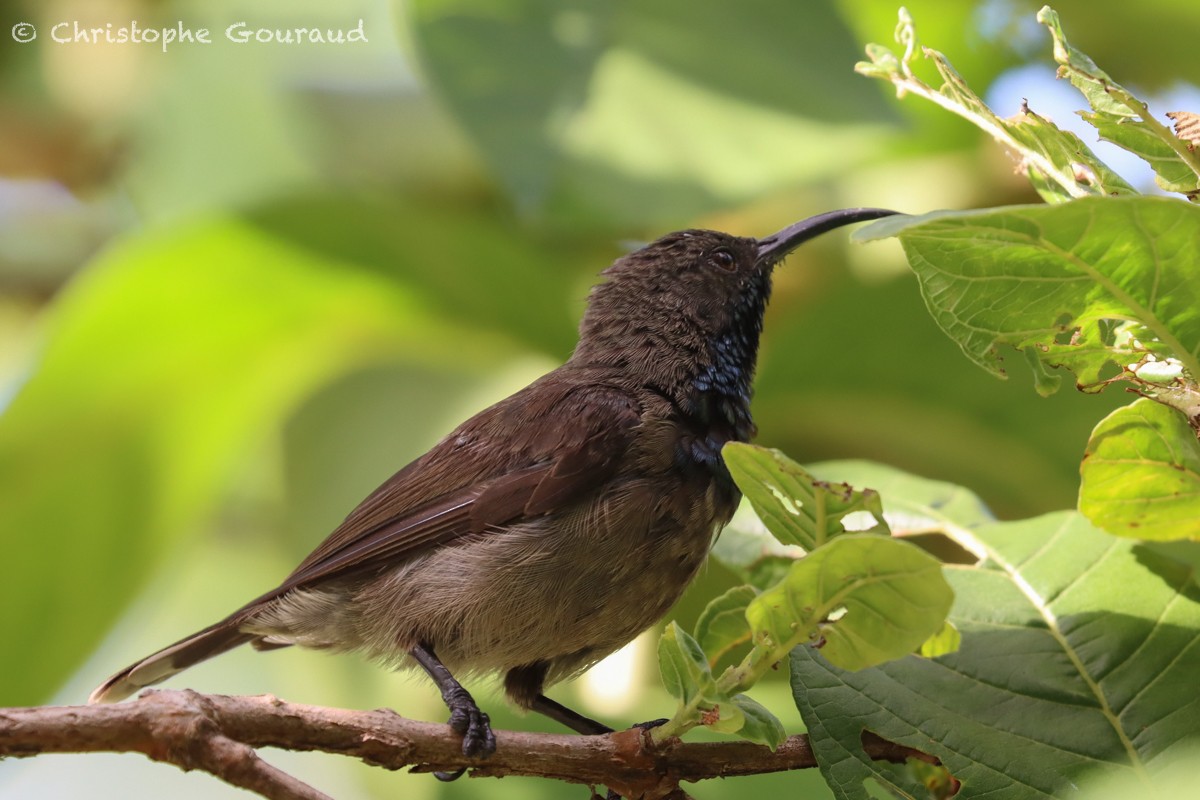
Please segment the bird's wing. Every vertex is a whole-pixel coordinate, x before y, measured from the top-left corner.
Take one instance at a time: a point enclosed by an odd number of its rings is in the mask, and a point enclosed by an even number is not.
[[[614,475],[640,421],[640,405],[630,394],[611,386],[541,381],[468,420],[422,457],[408,465],[368,496],[320,546],[309,555],[279,588],[249,605],[253,606],[291,590],[354,571],[386,565],[463,536],[488,532],[517,520],[537,517],[571,504]]]

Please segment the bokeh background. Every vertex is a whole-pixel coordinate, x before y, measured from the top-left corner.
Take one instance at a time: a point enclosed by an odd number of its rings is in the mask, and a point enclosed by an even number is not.
[[[599,270],[627,249],[676,228],[705,225],[756,237],[835,206],[878,205],[911,212],[1037,201],[1005,153],[965,123],[852,72],[866,42],[892,43],[895,0],[688,2],[684,0],[434,0],[386,1],[12,0],[0,3],[0,706],[82,702],[93,685],[130,660],[214,620],[277,582],[360,498],[462,419],[558,364],[570,353],[587,290]],[[894,244],[850,245],[843,231],[805,247],[780,270],[766,328],[755,406],[761,441],[803,460],[870,458],[974,488],[1006,519],[1072,505],[1086,433],[1121,397],[1036,396],[1019,357],[1009,358],[1013,379],[1000,383],[968,363],[934,327]],[[1033,110],[1074,127],[1080,102],[1054,76],[1048,36],[1033,20],[1038,3],[909,1],[920,32],[1005,116],[1027,98]],[[1200,110],[1189,43],[1200,40],[1200,5],[1188,0],[1059,0],[1068,34],[1116,78],[1152,97],[1155,111]],[[433,689],[347,657],[245,651],[197,668],[169,685],[361,708],[389,706],[417,718],[446,716]],[[235,798],[244,792],[134,756],[59,756],[0,763],[0,798]],[[514,778],[439,784],[430,777],[387,773],[328,755],[269,754],[270,759],[337,797],[584,797],[583,788]],[[555,696],[616,725],[664,715],[672,705],[659,685],[648,638]],[[211,45],[54,42],[55,24],[125,27],[211,29]],[[356,29],[361,19],[367,42],[315,45],[227,41],[226,27]],[[822,797],[814,774],[713,782],[693,788],[697,798],[742,797],[755,790]],[[733,577],[713,564],[674,613],[686,622]],[[499,726],[552,730],[552,724],[509,711],[492,686],[477,691]],[[782,675],[755,692],[798,731]],[[1145,186],[1149,178],[1115,155],[1111,163]],[[9,31],[27,21],[39,36],[20,44]]]

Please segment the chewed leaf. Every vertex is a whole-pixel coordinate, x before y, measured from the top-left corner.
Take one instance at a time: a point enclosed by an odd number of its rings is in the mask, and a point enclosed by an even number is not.
[[[1092,107],[1099,112],[1131,117],[1139,113],[1110,95],[1110,89],[1121,87],[1088,56],[1070,45],[1066,38],[1058,15],[1050,6],[1045,6],[1037,13],[1037,21],[1047,26],[1053,38],[1055,59],[1062,67],[1059,75],[1065,75],[1087,98]]]
[[[883,500],[884,514],[896,535],[940,532],[951,533],[956,529],[973,527],[994,521],[994,516],[979,497],[961,486],[916,476],[892,467],[865,461],[844,460],[817,463],[810,466],[814,473],[834,480],[845,481],[855,485],[868,485],[877,487]]]
[[[1021,167],[1046,202],[1056,203],[1079,197],[1137,195],[1136,190],[1109,168],[1074,134],[1060,129],[1026,108],[1015,118],[1005,120],[993,112],[954,69],[943,54],[933,49],[917,47],[914,23],[906,11],[902,8],[895,38],[905,49],[899,58],[884,46],[872,45],[866,49],[870,61],[855,65],[858,73],[890,81],[895,85],[898,95],[916,94],[971,122],[1016,153]],[[913,63],[918,53],[932,61],[942,82],[935,88],[914,75]]]
[[[914,93],[969,121],[1018,154],[1020,168],[1047,204],[1090,196],[1135,196],[1137,191],[1099,159],[1079,137],[1054,125],[1023,104],[1020,114],[1006,120],[994,113],[957,73],[943,54],[930,48],[917,48],[914,22],[902,8],[895,40],[905,48],[900,56],[877,44],[866,48],[870,61],[856,65],[857,72],[894,83],[899,96]],[[1195,141],[1178,132],[1180,119],[1195,138],[1195,115],[1170,114],[1177,122],[1177,136],[1151,115],[1146,104],[1115,81],[1089,57],[1068,42],[1057,14],[1047,5],[1037,17],[1051,32],[1060,77],[1066,77],[1082,92],[1093,110],[1082,115],[1099,129],[1101,137],[1145,159],[1155,171],[1159,186],[1194,199],[1200,196],[1200,153],[1195,152]],[[942,82],[935,88],[914,75],[913,63],[919,53],[933,62]]]
[[[1157,184],[1166,191],[1192,195],[1200,188],[1200,177],[1187,162],[1180,158],[1177,145],[1172,143],[1169,133],[1164,126],[1150,126],[1129,118],[1090,112],[1080,112],[1080,116],[1096,128],[1101,139],[1117,145],[1141,157],[1155,172]]]
[[[803,549],[797,546],[782,544],[767,528],[755,512],[750,502],[745,497],[731,521],[720,534],[711,551],[711,556],[752,586],[762,589],[775,584],[785,573],[795,559],[803,555]]]
[[[858,232],[864,239],[879,233],[900,237],[933,318],[975,363],[1001,376],[998,345],[1033,349],[1048,366],[1066,365],[1083,380],[1094,379],[1110,364],[1122,365],[1131,345],[1118,340],[1116,322],[1136,321],[1146,337],[1140,346],[1163,357],[1176,358],[1190,376],[1200,375],[1200,310],[1200,250],[1196,239],[1200,224],[1200,207],[1169,198],[1140,197],[1132,198],[1089,198],[1055,206],[1020,206],[976,212],[940,213],[908,218]]]
[[[953,597],[937,560],[913,544],[896,539],[866,534],[848,534],[832,540],[793,565],[785,581],[763,593],[748,606],[747,614],[757,642],[775,650],[785,651],[803,642],[820,642],[825,658],[845,669],[861,669],[914,652],[943,625]]]
[[[872,490],[856,490],[845,484],[832,484],[815,480],[797,463],[778,451],[732,441],[723,448],[722,455],[735,481],[767,528],[784,544],[795,544],[810,552],[829,539],[845,532],[843,520],[852,513],[865,512],[875,519],[875,530],[886,533],[879,496]]]
[[[1115,81],[1088,56],[1073,46],[1067,39],[1057,13],[1047,5],[1039,12],[1037,19],[1049,29],[1053,38],[1055,60],[1060,64],[1059,75],[1067,78],[1083,94],[1094,111],[1081,113],[1082,117],[1097,128],[1102,138],[1143,158],[1155,170],[1157,183],[1164,189],[1194,197],[1200,190],[1200,157],[1166,126],[1154,119],[1146,103]]]

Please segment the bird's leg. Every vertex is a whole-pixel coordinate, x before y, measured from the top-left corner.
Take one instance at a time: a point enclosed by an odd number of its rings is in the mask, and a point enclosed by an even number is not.
[[[534,698],[530,709],[546,716],[583,735],[603,735],[615,732],[613,728],[585,716],[555,701],[544,695],[539,695]],[[633,724],[630,728],[638,728],[645,731],[666,723],[666,718],[657,719]]]
[[[410,654],[435,683],[451,713],[449,723],[452,729],[463,736],[462,751],[468,757],[488,757],[495,751],[496,743],[487,714],[481,711],[469,692],[456,680],[447,668],[436,656],[431,646],[422,642],[411,649]],[[438,772],[433,774],[441,780],[449,781],[458,778],[465,771],[461,769],[451,773]]]
[[[582,735],[603,735],[613,733],[614,729],[604,724],[585,716],[546,696],[542,691],[551,665],[543,660],[509,670],[505,677],[505,690],[511,700],[517,705],[539,713]],[[646,730],[664,723],[665,718],[631,726]]]
[[[613,733],[614,729],[579,713],[551,699],[543,694],[538,694],[532,701],[529,709],[539,713],[583,735],[600,735]]]
[[[548,661],[538,661],[510,669],[505,676],[505,691],[514,704],[541,714],[582,735],[601,735],[615,732],[612,728],[589,718],[547,697],[543,692],[550,666]]]

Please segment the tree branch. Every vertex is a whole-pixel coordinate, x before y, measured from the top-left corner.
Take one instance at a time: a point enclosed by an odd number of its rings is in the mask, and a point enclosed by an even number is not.
[[[207,695],[186,691],[147,691],[135,701],[118,705],[33,707],[0,709],[0,757],[29,757],[44,753],[137,752],[187,770],[201,770],[272,800],[330,800],[325,795],[264,762],[255,750],[262,747],[341,754],[392,770],[408,767],[420,772],[470,767],[474,776],[536,776],[593,786],[604,785],[626,797],[651,800],[681,795],[679,782],[816,767],[807,736],[792,736],[776,751],[747,742],[687,743],[671,739],[656,746],[639,728],[598,737],[497,731],[497,752],[485,760],[464,757],[460,737],[444,725],[407,720],[388,710],[354,711],[287,703],[270,696],[242,697]],[[913,756],[929,759],[926,755],[875,737],[864,737],[864,748],[872,758],[898,762]]]

